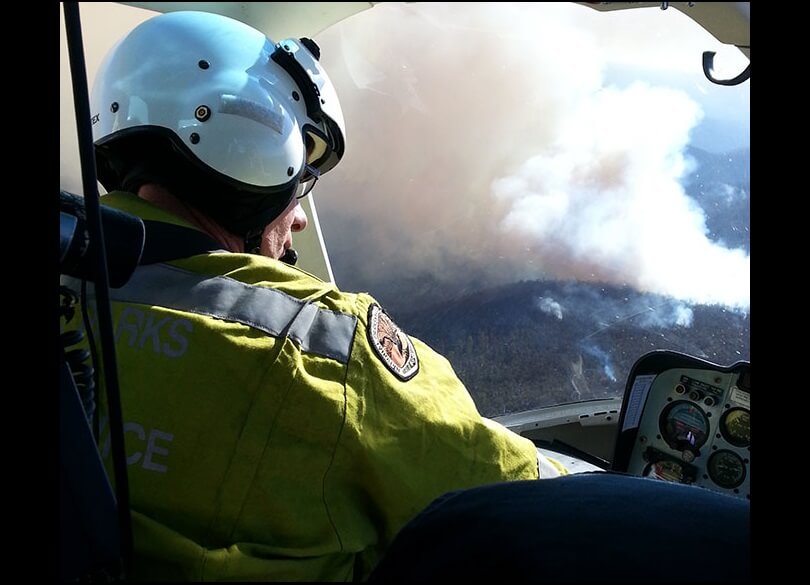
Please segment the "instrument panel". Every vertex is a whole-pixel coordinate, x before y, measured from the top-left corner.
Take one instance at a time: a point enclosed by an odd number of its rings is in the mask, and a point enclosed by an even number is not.
[[[739,362],[733,366],[725,367],[673,352],[654,352],[638,361],[628,381],[620,422],[620,431],[612,469],[643,476],[681,483],[698,485],[739,497],[750,499],[750,367],[748,362]]]

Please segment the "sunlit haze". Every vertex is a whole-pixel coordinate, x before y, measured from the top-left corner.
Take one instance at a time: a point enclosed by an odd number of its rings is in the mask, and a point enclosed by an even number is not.
[[[371,287],[376,279],[430,273],[447,282],[486,284],[540,278],[604,282],[672,296],[685,301],[748,307],[750,283],[748,253],[710,238],[703,210],[686,193],[681,181],[697,164],[686,154],[687,145],[716,153],[748,147],[748,83],[736,88],[716,87],[704,78],[700,64],[702,50],[718,50],[722,45],[677,10],[644,9],[621,14],[600,14],[581,6],[550,4],[381,4],[318,35],[323,61],[341,97],[347,122],[347,153],[344,161],[318,185],[318,204],[338,283]],[[733,65],[742,69],[748,61],[740,55]]]

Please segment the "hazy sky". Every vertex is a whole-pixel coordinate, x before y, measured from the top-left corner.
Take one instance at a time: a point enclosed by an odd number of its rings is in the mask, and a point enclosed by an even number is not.
[[[749,82],[738,88],[716,87],[704,78],[699,61],[704,50],[718,50],[719,75],[735,76],[748,62],[732,50],[720,52],[718,42],[676,10],[644,9],[632,14],[600,14],[579,6],[551,4],[381,4],[318,35],[323,61],[341,96],[347,123],[348,152],[340,166],[323,178],[316,191],[319,213],[338,284],[345,289],[374,288],[376,282],[427,272],[451,283],[483,278],[495,282],[545,277],[627,284],[643,291],[667,294],[683,300],[748,307],[751,263],[745,251],[728,248],[708,240],[705,217],[679,184],[690,165],[683,153],[687,144],[713,150],[748,146]]]

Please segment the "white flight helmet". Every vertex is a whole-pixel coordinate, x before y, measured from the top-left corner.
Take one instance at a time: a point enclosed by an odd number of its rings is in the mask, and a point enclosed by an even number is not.
[[[320,50],[311,39],[288,39],[276,44],[254,28],[228,17],[202,12],[171,12],[151,18],[134,29],[111,50],[99,69],[91,96],[92,125],[100,180],[107,190],[126,188],[127,178],[138,167],[151,179],[160,181],[177,195],[197,205],[239,236],[254,233],[283,212],[293,197],[309,189],[317,177],[333,168],[343,156],[345,141],[344,120],[335,89],[318,62]]]

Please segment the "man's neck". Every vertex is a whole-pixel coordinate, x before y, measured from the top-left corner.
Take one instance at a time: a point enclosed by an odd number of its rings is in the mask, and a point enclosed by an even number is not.
[[[207,215],[178,198],[162,186],[154,183],[141,185],[138,191],[138,197],[193,224],[206,233],[228,250],[232,252],[244,252],[244,240],[228,231]]]

